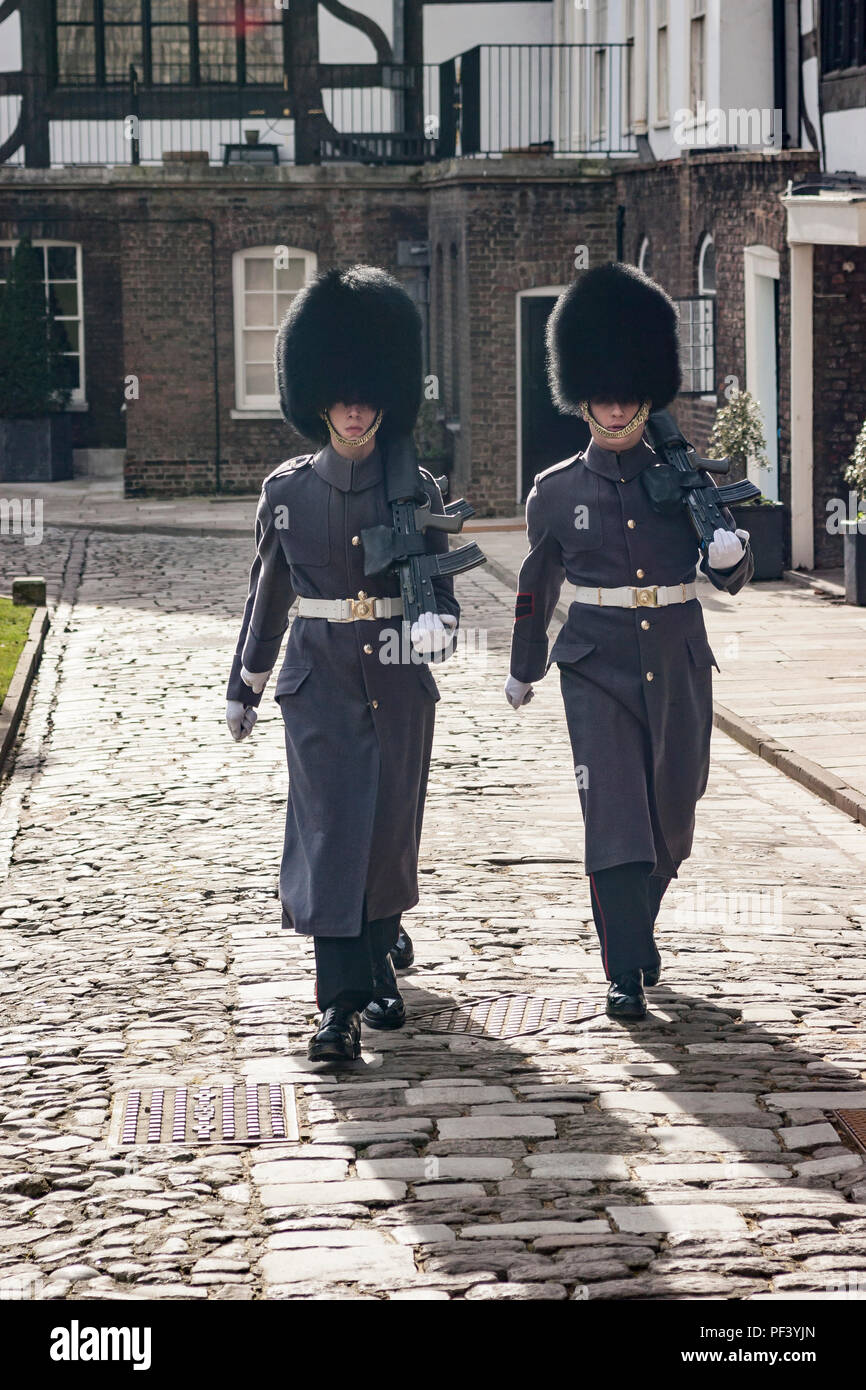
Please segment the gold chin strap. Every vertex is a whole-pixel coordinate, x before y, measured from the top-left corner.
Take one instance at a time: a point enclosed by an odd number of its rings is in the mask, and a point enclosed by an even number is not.
[[[646,422],[651,408],[651,401],[645,401],[631,421],[624,427],[618,430],[609,430],[596,421],[587,402],[583,400],[580,404],[581,412],[585,420],[591,423],[593,427],[603,438],[620,439],[632,433]]]
[[[364,434],[355,438],[344,438],[332,424],[328,411],[324,410],[320,412],[321,417],[325,420],[331,439],[339,442],[344,445],[353,446],[360,446],[369,441],[379,428],[383,417],[383,410],[380,408],[374,422]]]

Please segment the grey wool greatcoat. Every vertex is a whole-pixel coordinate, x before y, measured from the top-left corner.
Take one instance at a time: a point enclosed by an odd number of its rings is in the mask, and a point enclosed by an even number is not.
[[[696,804],[707,786],[712,718],[712,667],[719,669],[707,638],[700,601],[630,608],[573,603],[548,659],[547,631],[564,582],[591,587],[677,585],[695,580],[698,543],[685,509],[667,518],[654,511],[639,474],[658,458],[643,439],[620,455],[591,442],[586,451],[537,475],[526,505],[529,550],[520,572],[512,646],[511,675],[524,682],[538,681],[554,662],[558,665],[585,829],[585,873],[590,874],[626,861],[652,861],[655,874],[676,878],[678,865],[691,853]],[[701,568],[715,587],[736,594],[755,571],[750,545],[737,565],[726,571],[713,570],[702,556]]]
[[[418,902],[417,862],[438,691],[431,669],[414,655],[402,617],[339,622],[298,616],[293,620],[275,690],[284,720],[289,789],[280,880],[283,926],[312,936],[351,937],[360,934],[365,897],[368,920],[396,915]],[[361,529],[392,520],[385,494],[383,456],[378,446],[363,461],[344,459],[328,444],[314,455],[301,455],[280,465],[264,481],[256,522],[256,548],[244,615],[226,696],[254,706],[261,700],[241,679],[241,668],[260,673],[275,666],[295,595],[329,599],[399,596],[399,581],[393,571],[365,577]],[[439,611],[460,618],[451,578],[433,580]],[[442,496],[432,476],[421,471],[433,511],[443,512]],[[447,533],[428,532],[429,550],[448,549]]]

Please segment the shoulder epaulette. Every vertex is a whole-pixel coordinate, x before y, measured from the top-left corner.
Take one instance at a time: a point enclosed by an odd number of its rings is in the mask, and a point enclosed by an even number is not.
[[[315,455],[309,454],[296,456],[283,462],[274,469],[264,480],[266,483],[277,477],[285,476],[294,472],[298,471],[305,466],[311,463]]]
[[[536,486],[543,480],[553,474],[564,470],[572,466],[584,456],[579,451],[577,454],[559,462],[551,466],[535,476],[534,481]]]

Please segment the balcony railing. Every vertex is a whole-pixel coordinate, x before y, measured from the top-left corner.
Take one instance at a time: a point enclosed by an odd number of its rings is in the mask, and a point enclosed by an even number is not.
[[[169,70],[154,73],[153,85],[143,86],[133,68],[127,81],[97,87],[88,75],[50,88],[42,76],[0,72],[0,163],[45,167],[193,162],[209,163],[420,163],[452,157],[503,156],[518,153],[558,155],[630,153],[635,143],[628,130],[627,45],[514,45],[480,45],[442,64],[316,64],[287,70],[283,85],[184,84]]]

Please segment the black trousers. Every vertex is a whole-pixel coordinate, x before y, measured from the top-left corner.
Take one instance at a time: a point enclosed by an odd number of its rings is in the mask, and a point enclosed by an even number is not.
[[[613,980],[626,971],[655,967],[661,962],[654,940],[653,929],[662,898],[671,878],[651,874],[652,861],[635,861],[612,866],[590,875],[592,909],[601,948],[602,959],[607,980]]]
[[[317,985],[316,992],[317,1006],[321,1012],[338,1001],[352,1008],[364,1009],[378,993],[376,980],[386,955],[396,943],[402,915],[370,921],[366,918],[366,903],[360,936],[343,938],[327,937],[314,937]]]

